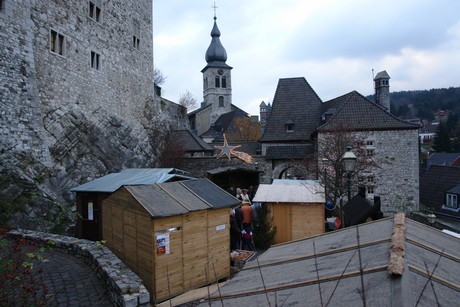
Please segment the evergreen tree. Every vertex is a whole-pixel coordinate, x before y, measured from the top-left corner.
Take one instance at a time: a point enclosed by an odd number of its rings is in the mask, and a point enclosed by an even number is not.
[[[261,206],[256,208],[256,219],[254,225],[253,223],[254,229],[254,243],[257,249],[265,250],[269,248],[273,242],[276,231],[276,227],[273,226],[272,221],[271,211],[269,209],[265,204]]]
[[[436,152],[451,152],[452,150],[452,146],[451,146],[449,133],[446,125],[442,122],[441,122],[436,132],[436,137],[435,135],[433,147]]]

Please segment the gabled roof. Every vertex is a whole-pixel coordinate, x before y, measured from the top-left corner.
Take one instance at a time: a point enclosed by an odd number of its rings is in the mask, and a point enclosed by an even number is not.
[[[222,137],[222,143],[223,141],[223,135],[234,121],[237,118],[241,118],[248,117],[246,112],[238,108],[234,109],[234,110],[224,114],[220,115],[213,126],[212,126],[206,131],[201,134],[200,137],[205,138],[215,138]]]
[[[321,100],[303,76],[296,78],[288,78],[279,80],[273,101],[271,114],[267,121],[264,133],[260,140],[262,142],[291,141],[301,141],[310,140],[312,135],[319,123],[321,105]],[[294,124],[293,131],[287,131],[286,124],[291,121]]]
[[[111,193],[125,185],[149,185],[157,183],[161,183],[173,180],[180,180],[191,179],[192,177],[185,175],[185,172],[174,168],[145,168],[141,169],[125,169],[118,173],[112,173],[81,185],[71,189],[72,192],[100,192]]]
[[[367,306],[416,306],[420,304],[424,306],[449,306],[460,300],[460,258],[459,239],[425,225],[406,218],[405,225],[394,223],[393,218],[386,218],[374,222],[362,224],[310,238],[273,246],[253,260],[246,263],[243,269],[211,296],[214,304],[229,306],[361,306],[364,299]],[[399,225],[406,227],[401,238],[405,254],[401,260],[404,267],[402,275],[390,275],[388,270],[391,262],[390,252],[392,234],[395,229],[401,234]],[[200,306],[208,306],[209,302],[204,301]]]
[[[369,100],[357,92],[353,91],[347,94],[325,102],[322,108],[324,110],[334,108],[338,109],[333,116],[324,124],[317,128],[319,132],[325,132],[343,126],[345,129],[353,131],[382,130],[396,130],[419,129],[420,125],[408,122],[400,119],[388,112],[380,106]]]
[[[209,151],[213,152],[215,150],[210,145],[205,142],[195,134],[186,128],[185,130],[177,130],[173,131],[173,139],[178,141],[183,147],[184,151],[189,152],[198,152]]]
[[[374,204],[365,198],[358,194],[356,194],[350,201],[346,203],[343,207],[344,218],[346,222],[346,224],[350,226],[359,224],[365,222],[368,217],[370,217],[378,211],[380,210],[380,205]]]
[[[212,209],[218,209],[234,207],[240,204],[240,201],[213,183],[206,179],[194,179],[188,180],[150,185],[128,186],[124,187],[152,217],[164,217],[185,214],[194,211]]]
[[[442,165],[453,166],[457,166],[460,160],[460,153],[442,153],[434,152],[436,153],[432,153],[429,157],[431,166],[432,165]]]
[[[325,203],[324,194],[324,188],[319,183],[305,180],[279,180],[271,184],[260,184],[254,197],[252,202],[289,203],[297,203],[301,204],[314,203]]]
[[[460,212],[456,212],[448,209],[443,205],[446,203],[445,194],[451,188],[460,184],[460,167],[455,167],[440,165],[431,165],[428,170],[423,170],[420,177],[420,203],[426,207],[433,208],[436,212],[455,217],[460,217]]]

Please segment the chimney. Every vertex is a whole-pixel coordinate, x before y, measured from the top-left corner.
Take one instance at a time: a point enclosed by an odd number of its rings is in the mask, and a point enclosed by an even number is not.
[[[378,73],[377,74],[374,79],[374,89],[375,87],[374,101],[375,103],[380,105],[381,106],[389,112],[390,110],[390,102],[389,81],[390,77],[386,71],[385,70]]]

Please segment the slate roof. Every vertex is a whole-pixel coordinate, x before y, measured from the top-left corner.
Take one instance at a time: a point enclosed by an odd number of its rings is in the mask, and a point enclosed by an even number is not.
[[[303,76],[297,78],[293,78],[279,79],[272,105],[271,115],[268,119],[264,132],[260,140],[262,142],[293,141],[303,141],[311,139],[311,135],[315,130],[319,123],[321,105],[321,100]],[[291,133],[286,131],[286,123],[291,120],[294,125],[294,129]]]
[[[184,181],[170,182],[152,185],[125,186],[126,189],[152,217],[164,217],[184,214],[195,211],[211,209],[218,209],[235,207],[240,204],[240,201],[207,179],[194,179]]]
[[[460,218],[460,213],[443,207],[446,201],[445,196],[445,192],[454,187],[460,184],[460,167],[455,167],[440,165],[431,165],[428,170],[423,170],[420,177],[420,203],[424,206],[429,207],[434,209],[436,213],[439,213],[450,216]]]
[[[183,147],[184,151],[189,152],[212,152],[215,150],[210,145],[205,142],[194,133],[187,129],[182,130],[177,130],[173,131],[173,139],[178,140]]]
[[[290,145],[285,145],[267,146],[265,158],[274,160],[279,159],[301,159],[306,158],[307,155],[314,152],[314,148],[312,144],[304,144],[292,145],[288,144]]]
[[[456,166],[459,164],[460,160],[460,153],[440,153],[434,152],[436,153],[432,153],[429,157],[431,166],[432,165],[439,165]]]
[[[223,135],[231,125],[236,118],[248,117],[246,112],[238,108],[237,108],[232,111],[221,115],[216,121],[214,125],[212,126],[206,131],[201,134],[200,137],[205,138],[213,138],[217,141],[223,142]]]
[[[326,102],[324,104],[322,108],[323,112],[328,109],[334,108],[338,109],[333,116],[324,124],[318,127],[318,131],[324,132],[337,127],[344,126],[346,129],[354,131],[364,131],[371,130],[375,131],[380,130],[396,130],[419,129],[420,125],[408,122],[400,119],[388,112],[380,106],[369,100],[357,92],[353,91],[349,93]]]
[[[185,175],[185,172],[174,168],[144,168],[140,169],[125,169],[118,173],[112,173],[81,185],[71,189],[72,192],[100,192],[111,193],[125,185],[149,185],[157,183],[161,183],[173,180],[180,180],[191,179],[192,177]]]
[[[387,270],[390,262],[390,253],[391,239],[394,223],[391,217],[374,222],[362,224],[310,238],[273,246],[256,258],[246,263],[242,270],[231,279],[216,292],[211,294],[211,304],[206,299],[198,306],[363,306],[363,296],[367,306],[451,306],[460,300],[460,258],[459,239],[425,225],[405,218],[405,243],[404,270],[401,277],[390,276]]]
[[[357,193],[350,201],[346,203],[343,207],[344,218],[346,222],[346,225],[350,226],[359,224],[365,222],[368,217],[370,217],[378,211],[380,210],[380,205],[376,204],[375,205],[371,202],[365,198],[364,198]]]

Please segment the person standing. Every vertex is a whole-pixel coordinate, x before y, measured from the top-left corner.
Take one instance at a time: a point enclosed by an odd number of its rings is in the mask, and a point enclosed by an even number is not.
[[[243,200],[243,204],[241,208],[242,214],[243,215],[242,224],[243,228],[246,227],[252,227],[252,225],[254,218],[254,214],[253,209],[250,205],[250,201],[248,200]]]
[[[247,202],[250,204],[251,204],[251,202],[250,198],[248,194],[248,190],[246,189],[242,189],[241,195],[241,199],[244,204],[245,200]]]
[[[230,213],[230,243],[231,251],[233,251],[240,248],[241,232],[241,226],[238,225],[238,223],[237,219],[235,215],[235,210],[231,208]]]

